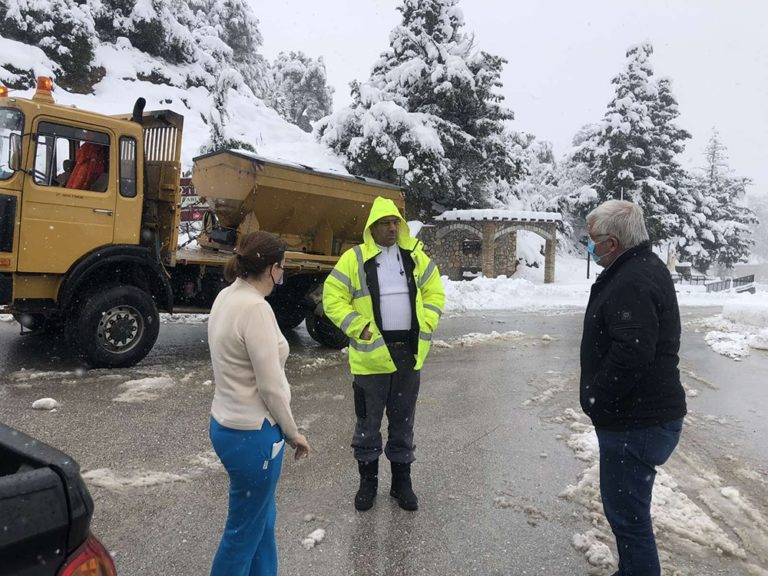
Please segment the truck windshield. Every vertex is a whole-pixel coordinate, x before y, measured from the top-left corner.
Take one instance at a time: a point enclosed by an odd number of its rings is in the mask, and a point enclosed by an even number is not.
[[[0,108],[0,180],[6,180],[13,176],[15,172],[12,166],[21,166],[19,155],[21,151],[20,145],[23,126],[23,114],[18,110],[10,108]]]

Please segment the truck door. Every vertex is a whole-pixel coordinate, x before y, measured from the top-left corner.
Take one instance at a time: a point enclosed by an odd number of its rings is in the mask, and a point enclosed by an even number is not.
[[[11,300],[12,288],[12,274],[16,269],[16,259],[18,251],[18,220],[20,212],[20,202],[23,173],[20,169],[21,149],[21,137],[24,121],[23,114],[18,110],[7,108],[0,108],[0,305],[8,304]]]
[[[22,201],[18,267],[18,272],[45,273],[64,273],[81,257],[94,249],[113,243],[116,196],[115,178],[116,160],[112,152],[114,137],[105,129],[68,124],[59,120],[40,118],[34,124]]]

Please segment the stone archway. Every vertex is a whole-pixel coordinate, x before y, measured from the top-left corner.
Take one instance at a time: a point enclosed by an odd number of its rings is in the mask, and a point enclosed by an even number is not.
[[[517,230],[531,231],[545,240],[545,260],[544,283],[552,283],[555,279],[555,257],[557,222],[561,220],[560,213],[540,212],[520,212],[500,210],[453,210],[438,216],[431,224],[424,226],[419,236],[425,243],[430,254],[443,274],[452,279],[461,279],[469,268],[481,270],[484,276],[492,278],[501,275],[511,276],[515,272],[516,262]],[[481,247],[476,253],[468,251],[479,238]]]
[[[511,271],[513,274],[516,268],[517,236],[517,231],[526,231],[534,233],[543,239],[545,243],[545,250],[544,283],[553,283],[555,278],[556,236],[557,229],[556,222],[509,222],[495,230],[493,241],[495,250],[504,250],[505,246],[502,240],[509,235],[508,249],[510,255],[515,258],[515,266]],[[496,275],[504,274],[510,276],[509,272],[504,270],[503,262],[511,259],[505,257],[495,263],[495,271]]]

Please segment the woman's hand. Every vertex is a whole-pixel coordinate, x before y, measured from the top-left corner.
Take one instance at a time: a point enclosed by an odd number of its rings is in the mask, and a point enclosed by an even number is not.
[[[297,460],[308,457],[311,451],[310,446],[305,436],[301,434],[291,439],[285,439],[288,443],[295,451],[294,459]]]

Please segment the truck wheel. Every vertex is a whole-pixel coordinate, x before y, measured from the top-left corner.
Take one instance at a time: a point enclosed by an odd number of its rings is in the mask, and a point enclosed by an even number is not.
[[[75,321],[73,336],[79,352],[85,357],[92,366],[114,368],[133,366],[144,358],[152,348],[157,338],[159,330],[159,313],[150,295],[137,287],[127,285],[109,287],[102,291],[92,293],[86,296]]]
[[[349,340],[347,336],[328,319],[326,315],[318,316],[313,311],[309,311],[306,315],[306,324],[307,330],[311,337],[318,342],[330,348],[341,349],[348,346]]]

